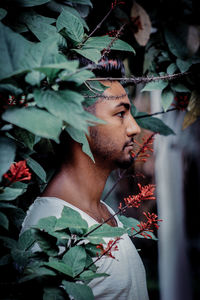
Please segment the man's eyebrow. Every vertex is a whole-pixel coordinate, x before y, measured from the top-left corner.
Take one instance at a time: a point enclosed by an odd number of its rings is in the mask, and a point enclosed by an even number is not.
[[[128,111],[130,108],[130,104],[125,102],[120,102],[119,104],[114,107],[117,108],[121,106],[125,107]]]

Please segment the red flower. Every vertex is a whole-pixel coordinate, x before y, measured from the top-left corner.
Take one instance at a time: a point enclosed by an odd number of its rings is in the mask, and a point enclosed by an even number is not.
[[[147,219],[147,222],[139,222],[141,223],[136,226],[140,229],[138,231],[136,228],[132,228],[133,231],[137,231],[136,232],[134,235],[138,234],[141,235],[146,238],[152,238],[152,236],[147,232],[153,232],[153,229],[158,229],[159,227],[158,222],[160,222],[163,220],[157,218],[159,217],[154,213],[152,213],[146,212],[148,213],[143,212],[143,213]]]
[[[137,144],[140,149],[139,150],[137,153],[132,152],[131,154],[135,159],[135,161],[139,161],[146,162],[147,158],[151,155],[149,153],[145,153],[148,151],[153,152],[153,148],[154,137],[156,133],[153,133],[151,136],[147,137],[146,136],[142,138],[142,139],[144,143],[142,144],[141,144],[136,140],[134,140],[135,144]]]
[[[11,183],[19,181],[30,180],[31,178],[31,173],[29,172],[29,168],[27,168],[26,164],[26,160],[24,160],[12,164],[10,168],[7,173],[3,174],[4,178],[8,179],[10,182]]]
[[[118,245],[115,244],[121,239],[119,237],[117,238],[113,241],[114,240],[110,240],[107,245],[105,249],[102,243],[100,243],[100,244],[96,246],[96,248],[101,250],[101,254],[100,254],[101,256],[105,255],[115,259],[115,258],[112,253],[112,251],[118,251]],[[97,254],[98,256],[98,253]]]
[[[138,208],[140,205],[142,200],[155,200],[155,197],[153,195],[155,189],[155,185],[151,184],[142,187],[138,182],[138,186],[140,190],[140,193],[136,195],[130,196],[124,199],[126,206],[130,207],[134,207]]]

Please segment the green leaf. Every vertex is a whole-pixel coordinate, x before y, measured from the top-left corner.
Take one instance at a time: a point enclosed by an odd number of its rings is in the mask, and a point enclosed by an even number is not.
[[[63,295],[63,291],[61,289],[57,288],[52,288],[48,287],[50,288],[44,288],[43,300],[64,300],[67,298]]]
[[[44,263],[44,265],[49,267],[62,273],[71,277],[73,277],[73,273],[71,267],[65,263],[61,262],[57,260],[51,260],[50,262],[46,263]]]
[[[56,273],[48,268],[44,267],[39,267],[31,268],[29,265],[28,270],[30,270],[31,274],[29,275],[27,275],[19,279],[19,283],[25,282],[30,280],[37,279],[43,276],[55,276],[56,274]]]
[[[80,85],[88,79],[93,77],[95,76],[92,72],[87,70],[82,70],[84,71],[79,72],[76,74],[69,76],[71,75],[65,74],[65,71],[58,76],[62,79],[61,80],[69,81],[73,81],[77,83],[77,85]]]
[[[146,113],[147,117],[142,117],[144,118],[137,119],[137,117],[135,117],[137,124],[141,127],[152,131],[166,136],[171,134],[175,134],[173,130],[169,127],[161,120],[155,117],[148,117],[148,116]],[[140,113],[140,115],[145,115],[145,113]]]
[[[39,71],[33,71],[31,72],[30,72],[26,75],[25,80],[28,83],[33,86],[37,85],[38,86],[40,85],[41,79],[42,81],[45,77],[45,75],[40,73]]]
[[[40,41],[52,36],[53,35],[57,32],[55,26],[53,26],[49,25],[55,22],[55,19],[53,18],[49,18],[38,14],[34,11],[31,8],[30,10],[23,12],[19,15],[19,21],[27,26],[32,32]]]
[[[23,250],[24,251],[31,247],[35,241],[35,238],[31,229],[29,229],[25,231],[19,236],[19,239],[17,243],[17,246],[19,250]]]
[[[22,267],[26,266],[28,262],[30,257],[32,256],[32,252],[30,251],[23,251],[19,249],[15,248],[11,250],[11,254],[13,259],[17,264],[18,265]]]
[[[72,3],[77,4],[87,5],[93,7],[93,5],[90,0],[71,0]]]
[[[108,277],[109,275],[105,273],[94,273],[93,271],[89,270],[84,272],[80,275],[80,279],[84,281],[90,281],[95,278],[104,277]]]
[[[10,254],[9,254],[2,256],[0,259],[0,266],[3,266],[9,264],[11,262],[11,258]]]
[[[90,60],[93,62],[98,63],[98,61],[99,61],[101,57],[101,53],[100,50],[93,48],[88,48],[86,49],[72,49],[72,51],[74,51]]]
[[[90,149],[90,147],[88,141],[84,132],[75,128],[71,126],[68,126],[66,129],[66,130],[71,137],[73,139],[77,142],[81,144],[82,144],[82,151],[88,155],[93,161],[95,163],[94,157]]]
[[[187,46],[188,29],[188,25],[187,25],[183,23],[177,23],[176,21],[176,24],[171,24],[169,27],[165,26],[164,30],[164,34],[168,47],[172,54],[179,58],[187,58],[189,55],[189,50]]]
[[[31,48],[30,47],[31,43],[21,36],[21,35],[14,32],[9,28],[0,23],[0,41],[1,39],[0,48],[0,63],[1,67],[0,72],[0,80],[7,78],[14,75],[25,71],[24,66],[23,68],[22,62],[24,59],[26,51]]]
[[[174,99],[174,94],[170,89],[166,89],[162,91],[161,99],[161,103],[164,110],[164,111],[168,111],[167,110],[170,106],[172,103]]]
[[[71,248],[67,252],[63,257],[62,261],[68,265],[72,269],[73,277],[74,277],[80,273],[84,268],[86,263],[86,253],[84,249],[80,246],[76,246]]]
[[[35,135],[28,131],[24,129],[20,128],[14,128],[14,132],[13,130],[12,134],[17,140],[21,142],[30,149],[33,150],[33,147],[35,143]]]
[[[33,229],[34,235],[35,238],[38,244],[42,251],[43,251],[48,255],[53,257],[58,255],[59,249],[56,243],[57,243],[57,239],[54,237],[50,235],[46,232],[41,231],[37,229]]]
[[[39,136],[50,138],[58,142],[59,140],[59,136],[61,131],[62,123],[59,119],[45,111],[34,107],[30,107],[26,108],[25,107],[21,108],[15,108],[7,109],[2,115],[2,119],[6,121],[16,125],[29,131]]]
[[[168,84],[168,82],[163,80],[157,80],[159,81],[155,81],[147,83],[143,89],[142,88],[141,92],[148,91],[159,90],[163,90]]]
[[[4,208],[13,209],[17,209],[17,206],[13,205],[9,203],[0,202],[0,208]]]
[[[63,91],[57,91],[57,92],[50,90],[43,91],[35,90],[34,95],[35,100],[38,106],[42,108],[44,107],[58,119],[62,120],[76,128],[83,130],[87,132],[88,128],[88,125],[84,116],[86,113],[83,108],[81,104],[84,100],[82,95],[75,92],[69,90]]]
[[[43,182],[46,182],[46,173],[42,166],[36,161],[30,157],[28,157],[26,161],[27,161],[27,164],[34,172]]]
[[[23,189],[15,189],[8,187],[3,190],[5,191],[0,191],[0,200],[7,201],[13,200],[15,199],[23,193]]]
[[[176,63],[181,72],[185,72],[189,70],[189,69],[192,65],[193,64],[193,60],[192,59],[184,60],[177,58]]]
[[[102,238],[109,237],[118,237],[122,235],[126,232],[123,228],[115,227],[113,227],[107,224],[103,224],[103,225],[88,235],[88,237],[104,237]],[[88,233],[89,232],[95,228],[99,226],[95,224],[88,229]]]
[[[171,75],[175,73],[177,70],[177,65],[174,63],[173,63],[169,65],[167,69],[167,74]]]
[[[7,92],[13,95],[19,96],[18,95],[23,93],[22,89],[19,88],[14,85],[10,84],[5,84],[7,83],[3,84],[4,83],[0,84],[0,92]]]
[[[55,216],[52,216],[48,217],[40,219],[35,227],[41,229],[39,230],[43,230],[47,232],[51,232],[54,231],[55,226],[57,221],[57,218]]]
[[[82,48],[83,49],[87,49],[91,48],[99,50],[104,50],[102,49],[107,48],[113,39],[112,37],[104,36],[100,37],[92,37],[87,40],[84,44]],[[127,51],[135,53],[135,50],[127,43],[121,40],[117,39],[112,45],[111,48],[112,50]]]
[[[1,20],[7,15],[7,11],[5,9],[1,8],[0,9],[0,20]]]
[[[0,172],[0,180],[1,182],[2,175],[7,172],[10,166],[13,162],[15,157],[16,146],[13,140],[9,139],[11,138],[1,136],[0,139],[0,167],[1,165]]]
[[[51,0],[27,0],[29,1],[25,0],[15,0],[15,1],[19,6],[24,7],[31,7],[41,5],[46,3],[50,1]]]
[[[69,38],[73,41],[81,43],[80,42],[82,41],[84,33],[84,31],[82,23],[80,20],[80,18],[71,13],[67,10],[63,10],[61,14],[59,16],[57,20],[56,24],[58,31],[59,31],[64,28],[65,28],[65,32]]]
[[[180,83],[174,84],[176,83],[172,83],[171,86],[172,89],[177,92],[190,92],[190,90],[184,85]]]
[[[4,227],[7,231],[9,227],[9,221],[7,217],[4,213],[0,212],[0,226]]]
[[[0,240],[3,242],[4,246],[10,249],[12,249],[16,248],[16,246],[17,242],[15,240],[8,237],[2,236],[0,236]]]
[[[67,293],[71,296],[76,300],[94,300],[94,296],[92,291],[90,287],[86,285],[78,283],[68,282],[63,280],[62,283],[63,286]]]
[[[64,9],[65,11],[69,11],[70,13],[76,15],[74,16],[78,17],[81,22],[84,28],[85,27],[88,31],[89,29],[89,28],[86,23],[84,19],[82,18],[81,17],[78,11],[72,7],[69,6],[65,6]]]
[[[88,225],[86,221],[81,217],[80,213],[69,207],[65,206],[62,211],[62,213],[61,218],[57,220],[57,222],[55,230],[61,230],[67,228],[80,228],[87,229],[88,227]]]

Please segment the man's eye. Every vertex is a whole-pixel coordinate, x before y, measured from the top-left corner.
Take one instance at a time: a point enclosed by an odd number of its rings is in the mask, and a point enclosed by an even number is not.
[[[116,115],[120,117],[121,118],[123,118],[125,113],[125,111],[122,111],[116,114]]]

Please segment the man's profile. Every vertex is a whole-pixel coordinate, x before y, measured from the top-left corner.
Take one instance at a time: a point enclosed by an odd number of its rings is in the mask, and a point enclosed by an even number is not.
[[[140,133],[140,129],[130,112],[130,102],[124,89],[120,83],[116,81],[104,81],[100,83],[108,87],[103,94],[106,96],[112,96],[112,101],[105,98],[100,98],[96,101],[91,110],[97,117],[106,121],[106,123],[90,127],[87,138],[95,160],[95,164],[82,150],[81,145],[73,140],[68,135],[66,138],[66,152],[63,157],[61,166],[44,191],[35,201],[29,209],[23,225],[24,230],[37,223],[39,219],[52,215],[59,217],[64,206],[70,207],[78,211],[87,222],[89,226],[102,222],[107,219],[114,213],[110,207],[101,201],[101,196],[107,179],[112,170],[119,168],[126,168],[130,166],[132,162],[131,150],[133,149],[134,140],[134,136]],[[123,235],[118,247],[120,249],[116,253],[116,260],[109,257],[99,261],[98,272],[110,274],[110,276],[93,279],[89,284],[93,291],[95,299],[104,300],[118,299],[121,300],[148,300],[144,267],[135,247],[132,243],[128,235]],[[116,216],[107,223],[112,226],[123,226]],[[120,95],[125,95],[122,97],[116,97]]]

